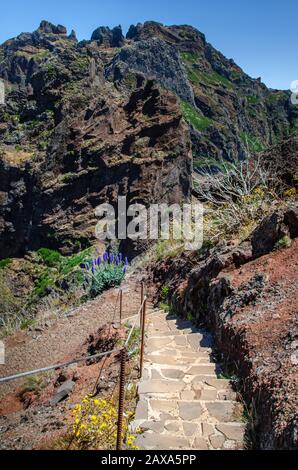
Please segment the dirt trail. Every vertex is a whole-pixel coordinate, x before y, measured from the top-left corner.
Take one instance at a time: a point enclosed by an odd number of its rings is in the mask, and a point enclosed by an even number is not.
[[[114,287],[97,298],[71,311],[64,317],[58,319],[40,331],[38,327],[26,331],[20,331],[4,340],[5,346],[5,365],[0,365],[0,377],[42,367],[72,359],[91,333],[95,332],[98,328],[111,321],[119,322],[119,298],[116,310],[115,310],[119,289]],[[138,313],[140,302],[140,274],[130,274],[122,284],[123,296],[123,319]],[[0,397],[17,389],[24,378],[16,381],[3,384],[0,384]]]

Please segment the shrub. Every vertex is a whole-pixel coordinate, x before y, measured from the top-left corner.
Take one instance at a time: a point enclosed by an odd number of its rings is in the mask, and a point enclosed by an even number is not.
[[[117,406],[113,399],[94,399],[87,395],[83,400],[81,404],[77,404],[73,410],[74,419],[72,428],[74,437],[72,445],[75,449],[85,450],[100,449],[110,450],[115,449],[117,434],[117,423],[118,417]],[[136,450],[139,448],[135,445],[135,436],[128,431],[129,424],[133,416],[133,412],[125,412],[123,415],[123,425],[122,436],[125,449]]]
[[[46,248],[40,248],[37,252],[40,256],[42,260],[47,266],[52,267],[53,267],[57,265],[61,262],[62,257],[59,252]]]
[[[274,186],[277,181],[272,181],[268,171],[263,168],[260,159],[250,159],[240,162],[221,163],[221,172],[215,173],[211,171],[205,174],[201,184],[195,187],[199,199],[205,202],[204,231],[206,237],[211,241],[229,238],[229,236],[238,236],[242,239],[246,238],[249,234],[263,217],[272,210],[273,204],[278,198],[275,193]]]
[[[3,269],[11,264],[12,260],[9,258],[5,258],[7,259],[2,259],[0,262],[0,269]]]
[[[160,297],[163,302],[167,300],[169,294],[169,290],[170,290],[168,286],[164,286],[161,288]]]
[[[86,279],[90,297],[94,298],[108,288],[118,286],[124,278],[128,262],[127,257],[123,259],[122,254],[114,254],[104,253],[103,257],[100,256],[92,261],[91,267],[87,261],[86,266]]]
[[[290,237],[286,235],[276,242],[275,247],[277,249],[282,249],[291,247],[292,241]]]
[[[249,152],[253,153],[257,153],[263,151],[265,148],[264,144],[256,137],[246,133],[242,132],[240,133],[240,137],[243,142],[249,151]]]

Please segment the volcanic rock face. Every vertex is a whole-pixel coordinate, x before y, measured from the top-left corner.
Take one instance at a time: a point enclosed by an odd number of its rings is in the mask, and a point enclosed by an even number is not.
[[[154,80],[148,80],[138,74],[136,86],[128,94],[120,92],[102,76],[105,56],[99,45],[93,42],[79,46],[60,29],[43,22],[37,32],[17,38],[3,45],[5,58],[0,67],[2,76],[13,90],[7,94],[7,105],[2,109],[1,160],[1,177],[0,249],[1,257],[20,255],[28,249],[35,249],[41,246],[53,246],[71,250],[75,242],[80,240],[81,246],[87,245],[94,236],[96,222],[94,211],[99,203],[108,202],[116,205],[118,195],[127,195],[127,203],[136,202],[178,202],[189,199],[191,190],[192,159],[188,128],[182,118],[177,98],[168,91],[160,89]]]
[[[297,111],[291,106],[288,93],[269,90],[258,80],[251,79],[232,61],[227,59],[207,43],[203,34],[189,26],[166,26],[153,22],[131,26],[125,40],[120,27],[112,28],[100,27],[95,30],[90,41],[77,42],[74,31],[68,36],[63,26],[43,21],[34,33],[23,33],[0,46],[0,76],[5,82],[6,102],[0,109],[0,257],[19,255],[30,249],[47,246],[72,250],[75,240],[85,246],[94,235],[94,208],[102,202],[115,202],[119,193],[128,196],[128,202],[180,202],[189,198],[191,190],[192,155],[195,168],[201,168],[223,157],[229,159],[243,157],[250,151],[257,151],[281,139],[294,130],[297,123]]]
[[[123,48],[116,54],[111,64],[107,69],[107,77],[111,77],[116,83],[125,80],[132,70],[141,72],[148,77],[152,76],[156,77],[162,86],[172,91],[182,99],[194,105],[194,96],[192,88],[188,80],[186,71],[178,53],[174,46],[168,44],[158,38],[154,38],[138,42],[137,43]]]

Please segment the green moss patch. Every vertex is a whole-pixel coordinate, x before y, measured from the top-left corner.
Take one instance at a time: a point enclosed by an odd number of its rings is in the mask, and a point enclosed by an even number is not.
[[[182,114],[185,120],[189,123],[193,125],[195,129],[199,131],[203,131],[209,127],[213,122],[210,118],[201,115],[193,106],[188,103],[184,101],[181,101],[181,106]]]

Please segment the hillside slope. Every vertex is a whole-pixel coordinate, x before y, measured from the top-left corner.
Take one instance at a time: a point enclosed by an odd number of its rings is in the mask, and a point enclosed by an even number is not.
[[[90,41],[78,42],[74,32],[67,36],[66,28],[43,21],[34,33],[23,33],[0,46],[0,76],[5,82],[6,104],[0,108],[0,258],[23,255],[26,251],[48,246],[61,249],[68,253],[88,245],[94,236],[94,208],[102,202],[116,203],[118,193],[127,194],[130,202],[178,202],[191,196],[191,158],[193,154],[195,169],[222,157],[228,159],[242,158],[250,151],[259,151],[295,132],[297,125],[297,111],[290,103],[288,92],[268,90],[260,80],[251,79],[231,60],[227,59],[206,42],[204,35],[190,26],[166,26],[153,22],[131,26],[125,39],[119,26],[113,29],[100,27],[95,30]],[[193,144],[191,153],[189,133]]]

